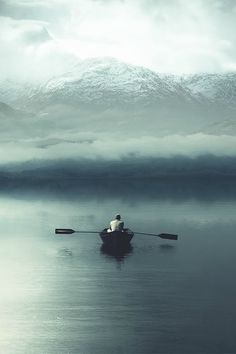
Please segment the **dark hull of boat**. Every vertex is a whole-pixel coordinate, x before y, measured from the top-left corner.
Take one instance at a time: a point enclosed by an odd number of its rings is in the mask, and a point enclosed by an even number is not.
[[[124,229],[124,231],[121,231],[107,232],[107,229],[104,229],[104,230],[99,233],[101,234],[99,234],[104,244],[109,246],[116,247],[121,247],[125,246],[129,244],[134,235],[134,233],[129,229]]]

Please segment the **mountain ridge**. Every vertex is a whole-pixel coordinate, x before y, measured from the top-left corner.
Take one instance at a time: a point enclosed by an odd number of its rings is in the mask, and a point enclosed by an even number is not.
[[[65,95],[68,99],[74,93],[73,89],[77,91],[77,97],[81,97],[81,101],[88,99],[90,103],[95,98],[92,94],[90,101],[86,94],[96,93],[93,91],[97,89],[97,97],[101,98],[101,93],[113,92],[117,94],[134,94],[129,97],[139,97],[161,99],[169,98],[175,94],[179,99],[184,97],[188,100],[210,100],[211,102],[215,100],[225,100],[235,105],[234,100],[236,96],[236,73],[228,72],[223,74],[213,73],[204,73],[184,75],[161,74],[144,67],[126,63],[113,58],[91,58],[82,60],[73,66],[71,70],[59,75],[53,77],[40,83],[19,82],[15,82],[8,80],[1,82],[0,91],[0,101],[9,104],[16,101],[19,97],[24,100],[30,100],[40,94],[48,95],[50,98],[56,93]]]
[[[99,112],[103,112],[111,117],[115,115],[127,129],[132,128],[132,124],[142,125],[144,120],[148,118],[150,126],[157,130],[162,129],[168,132],[175,131],[195,132],[205,130],[210,132],[212,125],[217,124],[219,128],[221,122],[230,122],[235,118],[236,102],[236,73],[214,74],[204,73],[180,76],[157,73],[147,68],[125,63],[113,58],[92,58],[79,61],[70,71],[53,77],[40,83],[24,83],[5,81],[0,84],[0,100],[16,109],[32,112],[42,116],[48,115],[53,118],[72,116],[77,117],[86,116],[90,114],[95,115]],[[105,126],[110,125],[109,116],[100,124]],[[124,121],[124,116],[131,121],[131,127]]]

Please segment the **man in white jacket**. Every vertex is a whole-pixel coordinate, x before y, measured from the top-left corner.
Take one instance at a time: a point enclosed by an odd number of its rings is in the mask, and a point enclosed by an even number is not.
[[[124,222],[122,220],[121,222],[121,217],[118,213],[115,218],[115,219],[110,222],[110,229],[109,227],[108,232],[121,231],[123,231],[124,226]]]

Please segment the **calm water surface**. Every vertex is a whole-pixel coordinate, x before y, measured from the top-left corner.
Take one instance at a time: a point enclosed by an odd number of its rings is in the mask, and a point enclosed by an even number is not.
[[[121,197],[107,193],[104,197],[89,192],[51,193],[38,192],[2,192],[0,200],[1,227],[0,268],[0,354],[103,354],[212,353],[236,353],[235,325],[236,321],[236,287],[235,280],[236,258],[236,198],[221,197],[210,198],[195,194],[180,197],[155,193],[135,193]],[[79,234],[68,236],[55,236],[54,227],[67,227],[79,230],[101,230],[117,212],[121,213],[127,226],[136,231],[179,233],[179,241],[168,241],[153,237],[135,235],[130,248],[117,254],[104,250],[97,235]]]

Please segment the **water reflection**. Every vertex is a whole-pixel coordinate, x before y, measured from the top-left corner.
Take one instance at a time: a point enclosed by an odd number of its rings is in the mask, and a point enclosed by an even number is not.
[[[95,184],[93,180],[85,179],[81,179],[79,183],[77,178],[73,179],[59,179],[56,184],[53,180],[40,179],[36,181],[33,179],[28,181],[15,179],[11,180],[1,181],[0,191],[1,195],[20,197],[22,195],[29,199],[38,195],[41,199],[50,197],[51,201],[60,197],[61,200],[65,199],[75,200],[79,198],[83,200],[91,199],[102,200],[109,198],[118,198],[128,203],[141,200],[149,201],[155,199],[169,200],[167,199],[182,201],[193,199],[204,201],[236,200],[236,185],[234,176],[229,176],[221,177],[217,176],[199,177],[189,177],[171,178],[145,179],[116,180],[108,179],[105,181],[98,179]],[[86,214],[85,218],[89,220],[93,219],[94,215]]]
[[[113,247],[109,245],[102,244],[101,249],[100,247],[101,254],[102,254],[110,258],[112,258],[116,260],[118,262],[124,262],[125,259],[133,253],[133,246],[130,244],[117,247]]]
[[[161,244],[160,246],[159,244],[159,249],[160,247],[161,251],[166,252],[173,251],[175,250],[175,246],[171,244]]]

